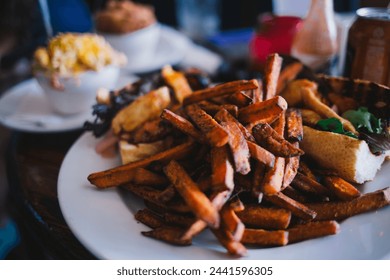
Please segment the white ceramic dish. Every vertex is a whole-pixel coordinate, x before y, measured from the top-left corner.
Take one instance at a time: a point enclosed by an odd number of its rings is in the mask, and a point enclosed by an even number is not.
[[[153,52],[144,59],[140,60],[136,59],[132,60],[130,57],[129,62],[125,68],[128,72],[133,73],[143,73],[152,71],[160,68],[167,64],[173,65],[179,63],[183,59],[185,55],[187,50],[192,46],[192,42],[184,35],[178,31],[168,26],[163,25],[159,25],[158,35],[153,39],[157,39],[156,46]],[[117,46],[114,42],[113,47],[119,50],[122,49],[126,49],[126,45],[122,41],[123,45]],[[148,48],[148,46],[144,46],[144,48]],[[111,40],[106,38],[109,42]]]
[[[96,93],[99,88],[106,88],[110,89],[114,88],[119,77],[120,71],[119,67],[115,66],[107,66],[99,71],[88,71],[81,73],[76,76],[64,77],[58,77],[58,81],[64,89],[57,89],[52,86],[51,77],[46,75],[42,72],[37,72],[35,75],[36,79],[46,95],[49,104],[55,112],[65,115],[69,115],[76,114],[87,111],[96,101]]]
[[[92,111],[91,107],[78,114],[66,116],[55,113],[49,104],[46,96],[36,79],[29,79],[15,86],[2,94],[0,101],[0,123],[5,126],[17,130],[38,133],[59,132],[81,128],[86,120],[92,120]],[[134,76],[121,75],[114,88],[120,88],[128,83],[133,82],[138,78]]]
[[[149,228],[135,221],[134,214],[142,205],[139,199],[115,189],[100,191],[89,184],[86,177],[91,173],[109,168],[119,164],[119,158],[109,159],[102,159],[94,150],[97,141],[91,134],[87,133],[79,138],[68,152],[61,167],[58,182],[58,194],[60,206],[65,219],[71,229],[78,239],[97,257],[103,259],[232,259],[219,244],[213,235],[207,231],[195,238],[192,247],[180,247],[174,246],[142,236],[140,232]],[[301,259],[390,259],[390,206],[376,211],[349,218],[341,223],[341,230],[339,234],[325,237],[277,248],[257,249],[250,249],[248,256],[242,259]],[[389,186],[390,162],[386,162],[374,181],[366,184],[361,189],[364,193]]]
[[[102,34],[108,43],[116,50],[121,52],[125,54],[127,58],[127,64],[130,68],[132,65],[138,65],[142,64],[146,61],[150,61],[153,56],[154,56],[160,36],[160,25],[157,23],[142,29],[133,32],[128,34],[118,35],[108,34],[104,33]]]

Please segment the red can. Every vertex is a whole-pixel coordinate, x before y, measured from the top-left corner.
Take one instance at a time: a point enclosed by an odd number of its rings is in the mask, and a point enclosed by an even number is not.
[[[386,9],[376,8],[362,8],[357,11],[357,18],[349,30],[347,44],[345,68],[345,76],[355,79],[363,79],[385,85],[390,86],[390,14]]]

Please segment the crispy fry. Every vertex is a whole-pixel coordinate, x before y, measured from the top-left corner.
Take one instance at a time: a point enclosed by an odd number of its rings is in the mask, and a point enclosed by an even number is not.
[[[303,64],[299,62],[295,62],[288,65],[281,70],[278,80],[276,95],[278,95],[281,93],[288,83],[295,79],[303,67]]]
[[[172,225],[186,228],[194,223],[196,219],[194,216],[184,215],[179,214],[170,212],[165,212],[163,215],[164,220],[168,225]]]
[[[255,162],[254,165],[253,170],[252,181],[252,185],[247,188],[251,190],[252,196],[258,200],[256,201],[260,204],[262,201],[263,195],[263,185],[262,185],[266,169],[266,165],[260,162]]]
[[[228,96],[227,99],[228,102],[237,106],[241,108],[242,107],[248,106],[248,105],[253,103],[253,101],[251,97],[246,94],[242,91],[238,91],[240,92],[237,92]]]
[[[262,182],[262,189],[265,195],[266,194],[274,194],[282,190],[282,186],[283,182],[285,165],[285,159],[280,157],[275,158],[275,162],[274,166],[266,171],[264,178]]]
[[[263,101],[263,85],[262,80],[258,79],[259,80],[256,80],[258,87],[251,92],[253,92],[252,97],[253,103],[258,103]]]
[[[295,177],[291,184],[293,187],[307,193],[312,194],[318,197],[325,197],[329,196],[329,190],[325,187],[316,181],[298,172]]]
[[[165,168],[164,171],[168,178],[176,188],[177,190],[192,210],[195,215],[200,219],[206,222],[210,227],[215,228],[219,227],[220,220],[218,212],[216,208],[212,204],[205,194],[199,190],[199,188],[193,180],[189,176],[187,173],[176,161],[172,160]]]
[[[247,143],[250,153],[251,157],[259,162],[263,163],[267,166],[269,167],[273,167],[275,162],[275,156],[267,150],[263,148],[255,143],[250,141],[247,141]]]
[[[160,227],[165,224],[164,223],[162,218],[154,212],[149,209],[145,208],[145,209],[138,210],[135,215],[135,219],[140,222],[144,224],[153,229],[156,228]]]
[[[266,207],[259,205],[246,205],[244,210],[236,213],[241,220],[244,224],[251,228],[258,228],[272,230],[286,229],[289,226],[291,218],[291,212],[285,209],[281,208],[272,208]]]
[[[301,203],[304,203],[308,201],[307,196],[304,195],[304,194],[290,186],[286,186],[283,190],[282,193],[291,198]]]
[[[175,147],[156,154],[145,159],[123,165],[110,169],[103,171],[90,174],[88,177],[89,182],[94,185],[101,188],[116,186],[123,184],[130,181],[133,176],[131,171],[137,168],[145,167],[154,162],[168,161],[174,159],[178,159],[182,158],[186,156],[193,151],[194,143],[189,141]]]
[[[255,103],[240,109],[239,112],[239,118],[238,116],[239,121],[245,124],[255,124],[260,122],[264,122],[271,123],[277,119],[283,111],[287,109],[287,102],[283,97],[278,96],[262,102]]]
[[[218,229],[212,229],[212,231],[219,241],[227,250],[229,254],[239,256],[244,256],[247,254],[247,250],[243,245],[242,243],[235,240],[229,231],[225,229],[220,228]]]
[[[272,98],[276,96],[276,91],[278,83],[278,80],[282,64],[283,59],[277,54],[272,54],[267,57],[265,68],[264,80],[265,88],[265,100],[271,99]]]
[[[311,222],[304,224],[295,226],[287,230],[289,234],[288,239],[288,243],[294,243],[310,239],[336,234],[339,232],[339,225],[336,221],[330,220],[332,221]]]
[[[353,133],[357,134],[357,132],[352,123],[345,119],[339,116],[338,114],[325,104],[321,102],[319,98],[317,98],[312,90],[307,88],[303,88],[302,91],[303,101],[306,107],[313,110],[314,111],[323,117],[328,118],[337,118],[343,125],[344,129],[352,132]]]
[[[335,220],[340,221],[352,216],[371,211],[381,208],[390,204],[390,187],[383,189],[362,195],[352,200],[335,202],[336,201],[326,202],[312,203],[306,204],[308,207],[317,212],[317,216],[314,220]]]
[[[312,170],[309,167],[306,162],[301,160],[299,166],[298,171],[304,175],[310,178],[311,179],[316,180],[316,177]]]
[[[361,194],[359,190],[349,183],[343,179],[337,176],[325,176],[324,178],[324,182],[325,186],[329,189],[329,191],[337,197],[342,200],[350,200],[360,196]]]
[[[267,247],[272,246],[283,246],[287,244],[288,242],[288,232],[284,230],[268,231],[261,229],[245,229],[241,242],[245,244],[252,245]]]
[[[241,132],[247,140],[254,142],[255,142],[255,140],[252,134],[234,117],[227,111],[229,110],[222,109],[215,115],[215,119],[219,122],[225,121],[234,122],[239,128]]]
[[[162,226],[146,232],[141,232],[143,235],[149,237],[164,241],[171,244],[182,246],[188,246],[192,244],[192,243],[191,239],[183,239],[182,236],[183,229],[177,227],[167,226]]]
[[[234,241],[240,241],[244,232],[245,228],[245,226],[240,219],[236,214],[230,205],[225,205],[221,210],[221,216],[223,227],[230,232]]]
[[[295,109],[289,108],[286,112],[286,139],[292,142],[299,141],[301,141],[303,137],[303,132],[302,119],[301,112],[299,109]]]
[[[169,86],[172,87],[175,95],[176,99],[180,104],[183,103],[184,99],[192,94],[192,90],[183,72],[176,71],[172,69],[171,65],[167,65],[162,68],[161,72],[162,76]]]
[[[280,207],[290,210],[293,215],[300,218],[304,220],[311,220],[315,218],[317,214],[315,210],[308,207],[307,206],[296,201],[280,192],[277,193],[273,195],[269,195],[265,196],[266,199],[272,203]]]
[[[300,161],[300,157],[298,156],[294,157],[286,158],[285,161],[285,167],[283,181],[282,188],[289,186],[294,179],[298,171]],[[299,144],[297,141],[296,143],[292,144],[298,148],[299,148]]]
[[[227,110],[230,114],[236,118],[237,118],[238,114],[238,108],[236,105],[228,104],[224,104],[220,105],[214,104],[210,102],[204,101],[198,103],[199,107],[211,115],[214,115],[223,108]]]
[[[286,140],[275,131],[270,125],[266,123],[261,123],[263,124],[258,124],[254,127],[252,131],[257,143],[272,153],[276,156],[281,157],[293,157],[303,155],[304,153],[302,150],[296,147]]]
[[[229,136],[225,129],[220,126],[213,118],[204,111],[197,105],[193,104],[186,107],[186,111],[190,118],[194,121],[197,126],[204,134],[206,139],[211,146],[219,147],[224,145],[229,141]]]
[[[187,105],[212,98],[216,97],[225,96],[223,95],[233,94],[239,91],[243,91],[255,89],[259,86],[256,80],[241,80],[221,84],[213,87],[202,90],[194,91],[192,95],[188,96],[184,101],[184,104]]]
[[[251,169],[250,168],[250,161],[249,163],[250,154],[247,142],[244,136],[239,128],[236,124],[236,122],[232,121],[226,117],[227,111],[225,110],[225,114],[219,114],[220,125],[228,132],[229,137],[228,144],[232,153],[234,165],[235,167],[235,171],[244,175],[249,173]]]
[[[229,156],[228,151],[226,146],[221,147],[216,147],[211,150],[211,157],[212,177],[211,175],[213,189],[216,191],[233,190],[234,186],[234,170],[229,160]]]
[[[161,119],[157,118],[146,122],[136,128],[130,133],[126,133],[126,140],[131,143],[135,144],[140,143],[149,143],[158,141],[167,137],[170,132],[171,132],[172,128],[162,122]]]
[[[162,119],[166,120],[179,130],[195,139],[197,141],[204,143],[205,139],[202,133],[192,125],[192,123],[186,119],[178,115],[167,109],[164,109],[161,115]]]

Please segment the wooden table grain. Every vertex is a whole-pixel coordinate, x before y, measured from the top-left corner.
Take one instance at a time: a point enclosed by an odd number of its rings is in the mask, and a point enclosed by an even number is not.
[[[55,259],[94,259],[95,257],[85,248],[80,243],[68,227],[62,215],[59,205],[57,193],[57,179],[62,161],[68,150],[71,146],[81,134],[81,130],[63,133],[41,134],[36,134],[17,132],[12,133],[10,138],[6,156],[7,174],[9,185],[9,189],[13,203],[12,207],[17,215],[19,221],[30,236],[29,242],[35,242],[34,246],[42,251],[42,258]]]

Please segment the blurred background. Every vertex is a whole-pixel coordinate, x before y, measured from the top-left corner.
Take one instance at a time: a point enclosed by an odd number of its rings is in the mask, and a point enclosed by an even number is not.
[[[188,0],[139,0],[138,2],[153,5],[158,22],[172,27],[182,32],[195,42],[222,56],[225,61],[236,65],[245,64],[248,58],[248,45],[255,31],[261,28],[261,19],[271,15],[292,15],[303,18],[307,13],[310,1],[306,0],[273,0],[246,0],[242,1],[234,0],[200,0],[196,1]],[[25,79],[31,77],[31,63],[33,54],[36,48],[47,44],[49,36],[55,35],[61,32],[91,32],[95,30],[93,18],[95,13],[105,7],[107,0],[14,0],[12,1],[0,1],[0,96],[10,87]],[[23,259],[46,258],[24,232],[23,226],[17,226],[14,221],[18,222],[18,216],[13,207],[12,200],[8,200],[9,190],[13,187],[7,185],[4,159],[10,134],[9,130],[0,125],[0,258],[15,259]],[[388,6],[388,1],[374,0],[347,0],[343,1],[334,1],[334,10],[337,15],[346,15],[348,19],[353,17],[357,8],[368,6],[373,7],[384,7]]]

